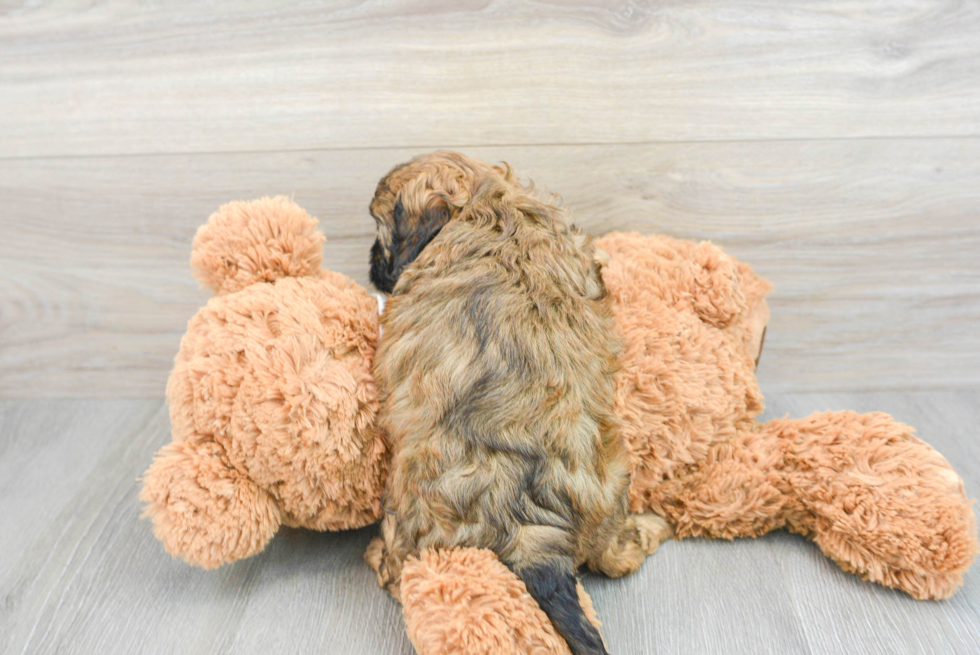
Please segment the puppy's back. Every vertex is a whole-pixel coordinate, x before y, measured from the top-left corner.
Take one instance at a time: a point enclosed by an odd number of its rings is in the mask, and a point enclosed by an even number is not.
[[[596,545],[608,516],[623,508],[627,469],[612,416],[613,376],[617,353],[610,312],[589,242],[569,229],[558,209],[505,187],[488,183],[454,222],[450,222],[402,274],[383,318],[385,336],[374,363],[382,395],[381,424],[392,440],[395,460],[389,502],[396,507],[396,541],[409,552],[428,547],[474,546],[492,548],[523,580],[576,652],[603,652],[597,632],[585,620],[574,594],[574,571]]]

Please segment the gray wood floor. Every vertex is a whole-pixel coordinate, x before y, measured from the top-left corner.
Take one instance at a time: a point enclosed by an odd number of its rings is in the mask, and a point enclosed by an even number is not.
[[[160,400],[0,400],[0,511],[4,525],[0,549],[0,599],[1,651],[9,653],[304,653],[411,654],[398,606],[380,590],[361,557],[374,528],[327,534],[285,529],[261,555],[212,572],[191,568],[167,556],[139,515],[137,479],[156,449],[170,438],[166,408]],[[980,568],[972,569],[962,590],[948,602],[921,602],[843,574],[809,542],[795,535],[776,533],[757,540],[668,542],[632,577],[616,581],[588,575],[584,581],[598,608],[611,653],[866,653],[980,653]],[[882,409],[913,425],[963,472],[970,495],[980,495],[980,447],[974,438],[980,417],[980,391],[932,391],[901,393],[782,394],[770,399],[769,416],[799,415],[830,408]]]
[[[322,221],[325,264],[365,284],[373,224],[365,210],[377,180],[390,166],[424,150],[447,146],[487,160],[506,160],[539,186],[560,194],[581,225],[596,233],[620,228],[714,241],[773,280],[772,317],[759,376],[773,416],[836,408],[888,411],[914,426],[960,470],[973,497],[980,494],[980,3],[973,0],[692,0],[678,3],[641,0],[360,0],[215,3],[118,0],[44,3],[0,1],[0,653],[411,653],[396,605],[378,590],[360,557],[373,530],[331,535],[285,529],[259,557],[211,573],[169,559],[139,516],[137,478],[170,434],[162,393],[185,322],[207,298],[191,277],[187,260],[194,229],[223,202],[279,193],[291,195]],[[980,653],[980,569],[972,570],[960,594],[943,603],[922,603],[844,575],[803,538],[777,533],[758,540],[669,542],[630,580],[587,579],[613,653]]]

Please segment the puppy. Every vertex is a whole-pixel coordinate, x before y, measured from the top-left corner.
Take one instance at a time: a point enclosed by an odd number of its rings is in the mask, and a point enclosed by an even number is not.
[[[368,553],[382,585],[398,598],[402,563],[423,548],[488,547],[518,576],[576,654],[606,653],[597,629],[586,619],[576,593],[575,571],[583,564],[615,577],[633,572],[669,532],[664,521],[651,515],[630,516],[627,503],[628,463],[613,411],[614,381],[619,347],[592,240],[568,225],[561,209],[533,197],[506,166],[493,167],[455,153],[435,152],[394,168],[379,184],[370,208],[377,223],[377,240],[371,251],[371,280],[378,289],[392,294],[382,320],[384,335],[374,361],[381,402],[379,422],[391,442],[393,458],[380,539]]]

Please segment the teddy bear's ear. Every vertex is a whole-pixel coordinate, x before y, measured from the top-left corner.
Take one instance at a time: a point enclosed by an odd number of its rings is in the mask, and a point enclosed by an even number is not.
[[[192,564],[209,569],[258,553],[268,544],[280,525],[281,516],[274,499],[251,480],[228,463],[223,450],[217,443],[205,440],[171,442],[161,449],[144,475],[140,500],[146,504],[143,517],[152,519],[154,533],[170,554]]]
[[[290,276],[297,277],[318,275],[325,238],[317,229],[317,220],[288,198],[278,196],[246,202],[234,202],[224,205],[210,217],[207,223],[198,229],[193,242],[191,265],[198,280],[218,293],[234,292],[257,282],[272,282],[280,278]]]

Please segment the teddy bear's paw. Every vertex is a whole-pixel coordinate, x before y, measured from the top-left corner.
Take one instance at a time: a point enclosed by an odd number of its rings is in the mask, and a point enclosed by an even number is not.
[[[163,447],[143,477],[144,486],[140,498],[146,505],[143,516],[152,519],[154,533],[163,543],[168,552],[190,563],[209,569],[255,554],[263,549],[280,525],[280,513],[275,501],[252,481],[225,461],[222,448],[210,441],[173,442]]]
[[[941,454],[913,435],[912,429],[883,413],[859,414],[849,411],[820,413],[798,420],[779,419],[766,424],[766,431],[777,430],[781,438],[792,447],[787,478],[804,511],[792,529],[812,536],[821,549],[844,569],[872,581],[903,590],[917,598],[945,598],[953,593],[979,550],[974,515],[959,475]]]

